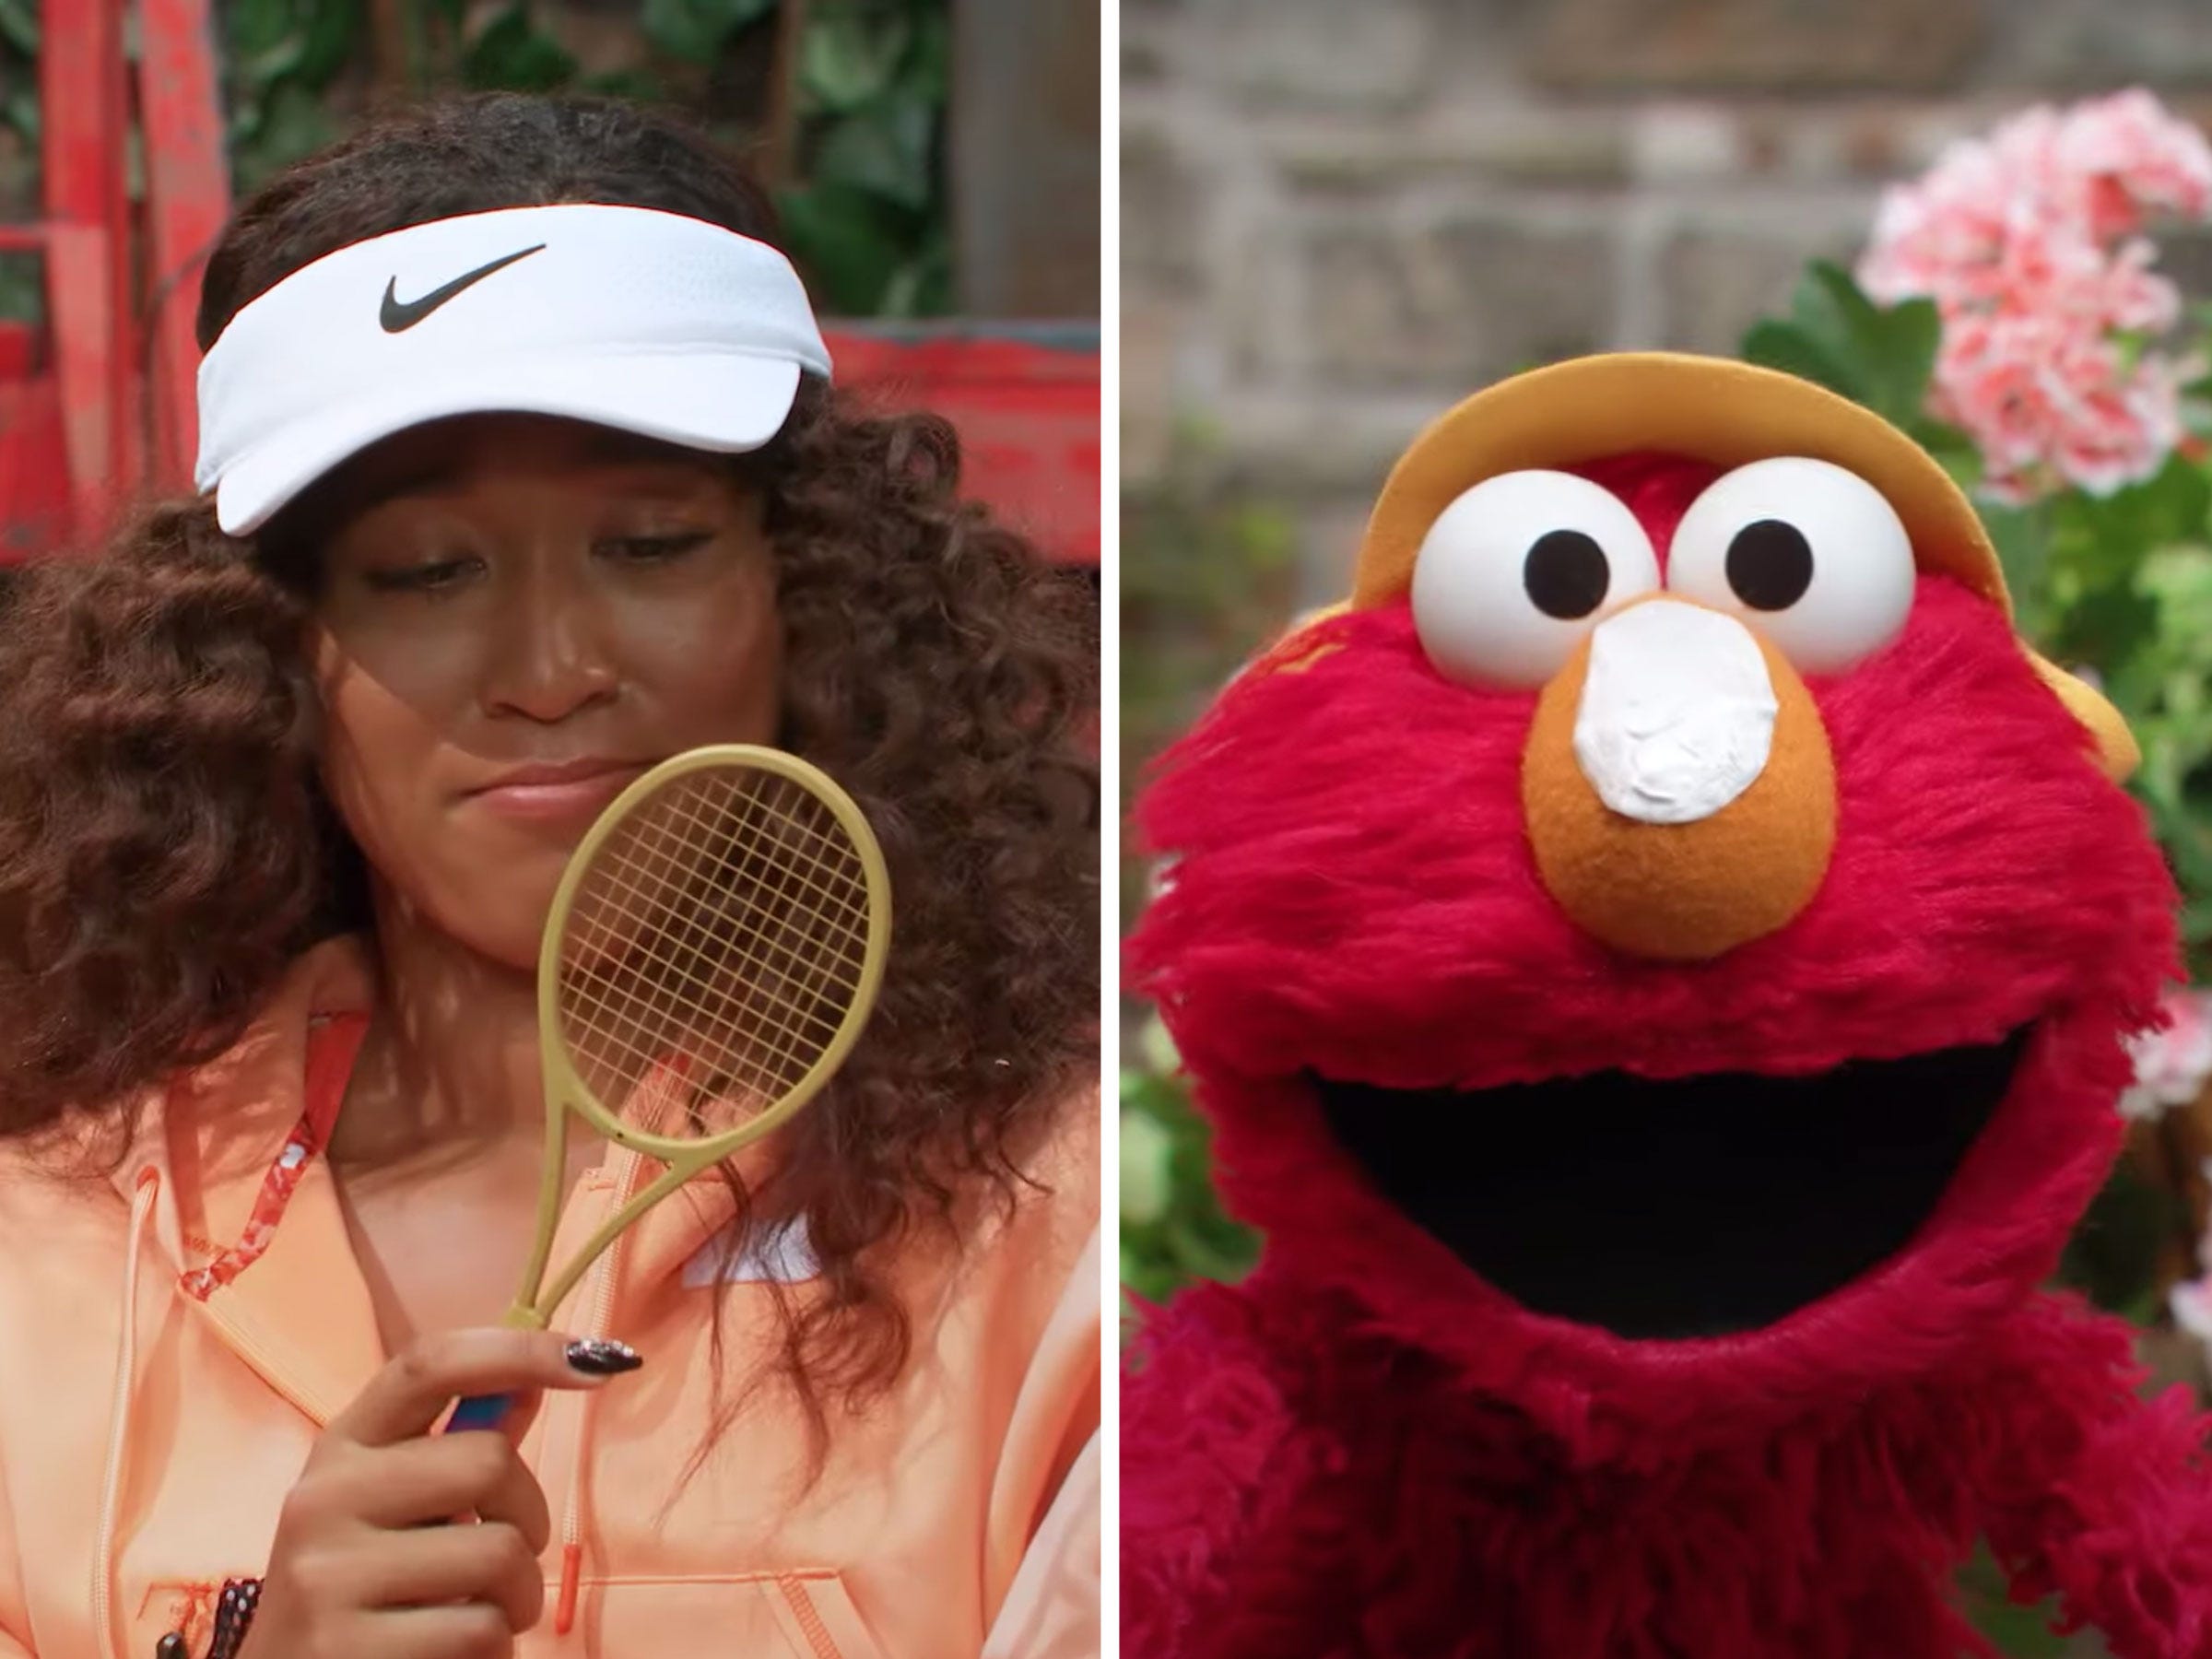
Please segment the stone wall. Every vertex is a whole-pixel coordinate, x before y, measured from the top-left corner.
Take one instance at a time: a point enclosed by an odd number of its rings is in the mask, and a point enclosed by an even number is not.
[[[2212,118],[2212,6],[2202,0],[1124,0],[1123,17],[1123,445],[1126,479],[1141,485],[1194,421],[1214,434],[1236,475],[1290,511],[1301,535],[1304,597],[1335,597],[1380,476],[1421,423],[1454,398],[1514,368],[1593,348],[1664,346],[1730,352],[1753,317],[1782,304],[1806,257],[1856,253],[1882,182],[1920,170],[1948,142],[2025,103],[2144,83],[2194,118]],[[2212,242],[2174,242],[2168,260],[2201,295],[2212,289]]]

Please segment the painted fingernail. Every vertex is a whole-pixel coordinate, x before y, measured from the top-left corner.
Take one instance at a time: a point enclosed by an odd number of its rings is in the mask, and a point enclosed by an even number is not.
[[[600,1338],[576,1341],[569,1345],[565,1351],[566,1360],[572,1369],[589,1375],[610,1375],[634,1371],[643,1364],[642,1357],[626,1344],[616,1340]]]

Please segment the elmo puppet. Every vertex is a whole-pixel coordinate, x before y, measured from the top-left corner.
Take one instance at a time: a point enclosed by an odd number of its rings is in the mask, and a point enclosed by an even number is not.
[[[1347,606],[1300,629],[1241,676],[1162,766],[1139,815],[1163,884],[1130,949],[1135,982],[1158,1000],[1216,1130],[1223,1194],[1267,1239],[1254,1277],[1152,1309],[1132,1347],[1123,1405],[1124,1653],[1147,1659],[1922,1659],[1990,1652],[1955,1606],[1955,1569],[1983,1538],[2024,1599],[2057,1594],[2066,1620],[2100,1626],[2119,1659],[2212,1656],[2212,1488],[2204,1423],[2180,1391],[2145,1402],[2125,1327],[2039,1288],[2119,1147],[2124,1035],[2147,1024],[2175,954],[2170,884],[2140,814],[2117,784],[2136,754],[2112,709],[2014,635],[1996,556],[1967,500],[1924,450],[1870,412],[1789,375],[1668,353],[1574,360],[1504,382],[1453,409],[1402,457],[1373,511]]]

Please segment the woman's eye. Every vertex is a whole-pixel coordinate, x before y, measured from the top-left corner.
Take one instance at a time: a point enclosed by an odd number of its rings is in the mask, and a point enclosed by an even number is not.
[[[1781,456],[1753,463],[1728,473],[1707,488],[1679,521],[1666,569],[1668,588],[1741,618],[1771,639],[1801,671],[1841,671],[1890,641],[1904,625],[1914,594],[1916,570],[1911,539],[1894,508],[1870,483],[1839,465],[1806,457]]]
[[[1552,677],[1603,615],[1658,586],[1658,565],[1650,539],[1630,509],[1608,490],[1577,475],[1529,469],[1496,476],[1463,492],[1438,516],[1417,555],[1410,596],[1417,632],[1432,665],[1448,678],[1478,688],[1535,688]]]
[[[610,538],[599,544],[602,550],[625,562],[650,563],[662,562],[679,558],[714,539],[712,531],[691,531],[661,535]]]
[[[465,579],[477,561],[467,558],[427,561],[417,565],[368,571],[365,576],[366,582],[376,591],[393,593],[437,593],[453,588]]]

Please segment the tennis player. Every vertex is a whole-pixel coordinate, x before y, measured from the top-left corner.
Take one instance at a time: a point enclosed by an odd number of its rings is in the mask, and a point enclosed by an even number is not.
[[[866,415],[845,398],[761,194],[701,137],[635,109],[500,95],[406,114],[292,168],[242,206],[209,263],[201,308],[199,497],[151,509],[100,558],[29,572],[0,627],[0,1655],[79,1659],[478,1659],[490,1654],[825,1659],[1045,1659],[1098,1652],[1097,789],[1079,738],[1097,653],[1090,596],[959,494],[955,440],[939,419]],[[666,756],[715,740],[782,746],[850,789],[885,844],[894,895],[893,948],[875,1019],[832,1088],[789,1126],[652,1211],[538,1335],[499,1329],[533,1231],[544,1135],[533,979],[540,931],[564,858],[626,782]],[[575,1145],[558,1257],[641,1177],[630,1153]],[[516,1393],[505,1431],[437,1432],[457,1396]]]

